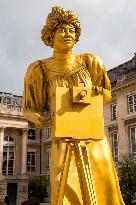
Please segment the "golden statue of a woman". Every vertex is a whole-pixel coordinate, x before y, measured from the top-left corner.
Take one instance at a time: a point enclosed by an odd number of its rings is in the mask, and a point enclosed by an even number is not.
[[[58,7],[53,7],[47,18],[46,23],[41,32],[41,37],[45,45],[52,47],[54,51],[52,57],[41,60],[38,60],[30,65],[25,77],[24,94],[24,117],[35,124],[37,128],[43,128],[47,118],[42,114],[45,101],[49,104],[51,111],[52,126],[59,130],[60,127],[65,134],[65,130],[68,133],[58,137],[52,136],[51,168],[50,172],[51,186],[51,205],[123,205],[124,203],[121,195],[117,176],[108,140],[103,131],[98,133],[96,128],[98,123],[94,123],[101,118],[97,114],[97,119],[92,120],[95,116],[94,112],[97,113],[97,109],[93,112],[91,99],[99,99],[103,98],[105,102],[109,102],[111,98],[111,89],[110,82],[103,64],[100,58],[92,54],[86,54],[76,55],[72,53],[72,49],[79,39],[81,30],[78,18],[72,11],[66,11],[62,8]],[[77,128],[75,125],[72,138],[71,130],[68,126],[71,121],[77,125],[78,121],[80,122],[80,117],[83,113],[85,117]],[[57,127],[58,119],[66,113],[64,109],[68,109],[67,116],[73,113],[67,120],[63,120],[59,128]],[[91,128],[92,131],[85,136],[80,135],[83,129],[85,130]],[[58,105],[56,101],[64,102],[60,105],[60,109],[56,111]],[[71,104],[70,97],[73,94],[73,100]],[[101,130],[102,122],[100,119],[100,127]],[[98,107],[102,107],[102,100],[101,103]],[[77,91],[79,95],[74,95]],[[76,135],[81,137],[77,138],[76,139]],[[53,98],[55,94],[57,98]],[[56,121],[53,121],[55,116]],[[94,131],[96,129],[96,136]],[[77,113],[76,111],[80,107]]]

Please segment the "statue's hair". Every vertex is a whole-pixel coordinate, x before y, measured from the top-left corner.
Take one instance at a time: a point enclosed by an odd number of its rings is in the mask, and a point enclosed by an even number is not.
[[[53,6],[51,13],[49,13],[46,20],[46,24],[44,25],[42,30],[41,33],[41,38],[45,44],[46,45],[52,47],[53,47],[53,42],[55,30],[60,27],[64,23],[69,24],[74,26],[76,35],[76,43],[79,39],[79,37],[81,33],[80,23],[76,14],[71,11],[67,11],[61,7],[55,6],[54,8]]]

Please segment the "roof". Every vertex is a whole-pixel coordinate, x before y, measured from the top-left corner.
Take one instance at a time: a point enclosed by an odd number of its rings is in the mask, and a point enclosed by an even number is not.
[[[109,70],[108,73],[109,79],[110,77],[111,84],[113,84],[117,83],[119,78],[118,77],[122,75],[123,79],[124,77],[127,73],[127,78],[129,75],[130,71],[132,71],[131,73],[131,77],[133,77],[132,74],[132,72],[136,73],[136,53],[134,53],[134,57],[130,60],[124,63],[119,65],[120,66],[114,67],[115,68]]]

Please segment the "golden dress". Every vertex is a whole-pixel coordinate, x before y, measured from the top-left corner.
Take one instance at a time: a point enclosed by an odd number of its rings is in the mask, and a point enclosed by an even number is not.
[[[49,106],[52,99],[54,85],[60,87],[64,86],[70,88],[77,85],[79,79],[86,84],[88,79],[91,79],[92,83],[94,87],[102,87],[103,89],[104,101],[109,100],[110,98],[111,85],[104,66],[101,60],[96,55],[88,54],[75,55],[75,62],[73,68],[68,72],[64,71],[60,72],[55,71],[55,69],[49,69],[52,67],[50,58],[42,60],[39,60],[31,64],[29,67],[25,77],[24,94],[24,112],[35,112],[40,113],[45,102],[48,101]],[[89,152],[89,157],[92,169],[93,176],[98,205],[124,205],[119,186],[118,179],[114,163],[113,161],[109,143],[106,136],[100,136],[101,137],[96,139],[94,135],[94,137],[85,143],[88,148]],[[69,146],[69,141],[65,142],[62,140],[58,140],[52,139],[51,162],[50,178],[51,182],[51,204],[56,205],[57,203],[58,196],[65,159],[67,147]],[[65,192],[64,194],[63,205],[90,205],[84,201],[84,195],[82,191],[82,183],[81,183],[74,149],[74,145],[72,148],[72,153]]]

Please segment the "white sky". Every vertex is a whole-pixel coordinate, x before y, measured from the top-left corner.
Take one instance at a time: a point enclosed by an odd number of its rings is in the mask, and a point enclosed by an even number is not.
[[[136,0],[65,0],[61,1],[53,0],[0,0],[0,91],[11,92],[18,95],[22,95],[23,87],[23,79],[27,68],[30,63],[38,59],[42,59],[52,55],[52,49],[44,45],[40,38],[40,32],[45,21],[47,14],[51,11],[51,7],[56,5],[64,7],[65,9],[74,11],[79,17],[81,24],[82,33],[79,41],[75,47],[74,53],[93,53],[100,56],[108,70],[124,62],[129,60],[133,57],[133,53],[136,52]]]

